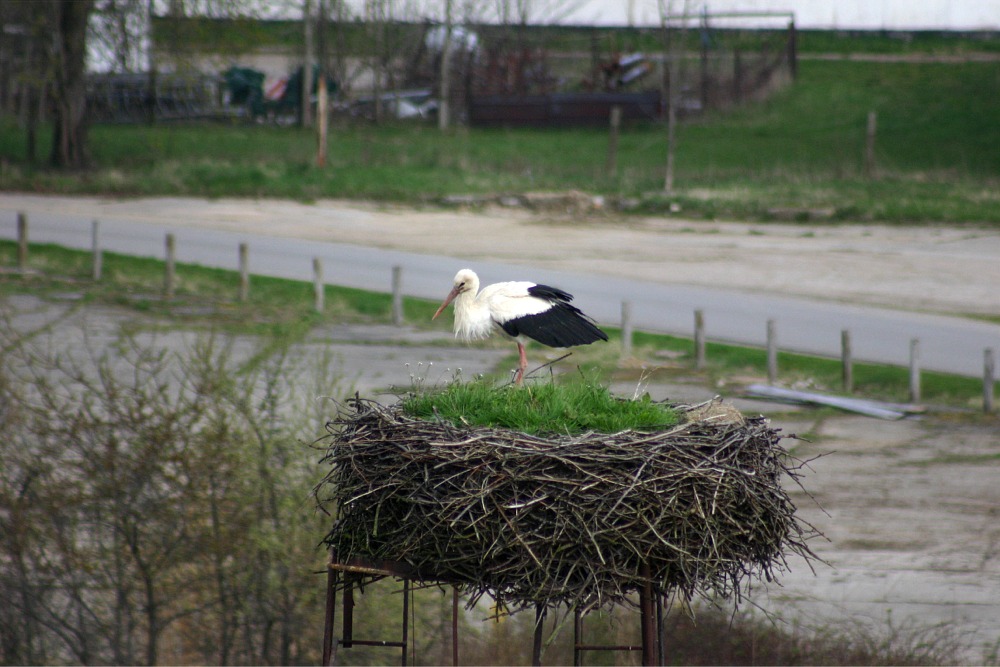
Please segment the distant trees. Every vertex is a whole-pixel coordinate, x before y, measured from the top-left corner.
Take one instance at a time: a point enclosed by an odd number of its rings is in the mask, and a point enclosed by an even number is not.
[[[28,137],[28,159],[35,159],[35,134],[40,116],[51,117],[53,132],[48,162],[51,166],[70,169],[84,169],[91,163],[88,144],[87,91],[86,78],[89,52],[88,45],[98,45],[106,58],[105,67],[118,72],[145,71],[148,66],[143,55],[148,47],[149,17],[159,3],[152,0],[0,0],[0,23],[17,38],[8,40],[8,46],[0,51],[0,61],[6,60],[5,96],[14,97],[12,90],[17,89],[22,118]],[[183,0],[168,0],[167,11],[182,15],[188,8],[201,14],[226,16],[251,15],[265,5],[265,0],[201,0],[187,3]]]
[[[0,49],[0,71],[6,79],[2,82],[7,103],[16,100],[19,114],[26,129],[29,161],[35,159],[38,118],[52,109],[53,139],[48,161],[55,167],[82,168],[88,164],[86,115],[86,83],[85,78],[87,31],[95,0],[41,0],[33,2],[21,2],[17,0],[0,0],[0,23],[4,28],[4,47]]]

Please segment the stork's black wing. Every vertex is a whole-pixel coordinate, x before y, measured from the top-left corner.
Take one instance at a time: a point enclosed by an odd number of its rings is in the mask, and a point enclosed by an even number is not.
[[[527,290],[530,295],[548,301],[551,307],[539,313],[511,319],[501,323],[501,327],[510,337],[522,335],[552,347],[567,347],[592,343],[598,340],[608,340],[607,334],[597,327],[593,320],[569,302],[573,299],[572,295],[560,289],[544,285],[534,285]]]

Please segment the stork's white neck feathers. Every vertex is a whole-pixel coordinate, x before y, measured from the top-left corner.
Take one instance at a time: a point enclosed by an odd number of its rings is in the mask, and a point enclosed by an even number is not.
[[[485,299],[479,298],[479,280],[477,275],[470,270],[462,270],[455,277],[455,289],[459,290],[453,302],[454,306],[454,331],[456,336],[467,341],[482,339],[490,335],[494,326],[488,304]]]

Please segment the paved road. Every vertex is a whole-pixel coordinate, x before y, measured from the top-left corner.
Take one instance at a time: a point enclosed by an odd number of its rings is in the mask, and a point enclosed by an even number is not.
[[[984,348],[1000,349],[1000,325],[966,319],[726,289],[656,283],[589,274],[547,270],[479,260],[474,265],[484,282],[522,278],[559,285],[574,293],[581,308],[601,322],[614,325],[620,321],[621,301],[631,300],[634,324],[638,329],[685,335],[691,335],[694,309],[704,310],[708,339],[759,345],[764,344],[767,319],[775,319],[780,349],[839,357],[841,329],[851,330],[855,360],[908,364],[910,339],[919,338],[922,368],[981,377]],[[313,257],[321,258],[328,283],[386,291],[390,290],[391,266],[402,266],[404,293],[437,300],[448,292],[451,275],[467,261],[452,257],[371,248],[362,246],[275,236],[255,235],[188,226],[173,226],[119,218],[101,221],[102,246],[107,250],[126,254],[163,258],[165,232],[176,234],[178,261],[235,270],[239,242],[249,243],[252,273],[311,281]],[[29,239],[83,249],[91,248],[91,219],[76,213],[32,212]],[[16,233],[13,210],[0,205],[0,237],[12,239]]]

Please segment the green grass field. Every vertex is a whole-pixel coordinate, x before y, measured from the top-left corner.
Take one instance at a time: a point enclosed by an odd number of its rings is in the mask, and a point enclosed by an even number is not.
[[[641,213],[667,213],[673,205],[685,217],[767,219],[788,215],[787,210],[824,211],[823,216],[842,221],[999,223],[1000,210],[1000,107],[992,102],[1000,95],[1000,70],[994,62],[920,63],[801,60],[798,81],[763,103],[684,122],[678,130],[675,193],[662,196],[666,148],[665,127],[653,124],[626,125],[620,140],[617,173],[606,173],[607,133],[601,129],[456,129],[442,134],[432,125],[339,123],[332,130],[328,168],[314,168],[315,140],[311,133],[294,128],[236,125],[94,126],[90,133],[94,169],[84,173],[56,172],[27,164],[25,135],[10,119],[0,121],[0,189],[43,192],[142,195],[274,197],[308,201],[324,198],[355,198],[421,203],[456,194],[488,195],[513,192],[580,190],[632,202]],[[877,112],[876,179],[866,178],[862,164],[868,111]],[[41,133],[37,155],[48,155],[48,131]]]

